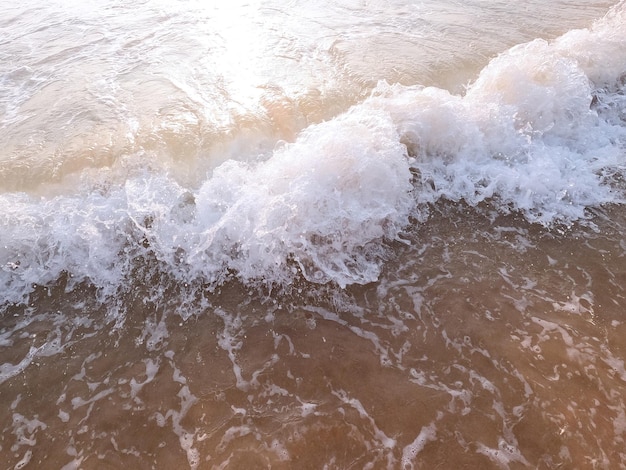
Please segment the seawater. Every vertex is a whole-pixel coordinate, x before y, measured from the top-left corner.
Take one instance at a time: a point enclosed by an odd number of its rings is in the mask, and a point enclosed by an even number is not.
[[[626,465],[625,351],[626,213],[624,209],[626,158],[626,4],[602,1],[509,2],[313,1],[236,1],[220,7],[192,1],[23,1],[6,6],[0,25],[0,453],[7,468],[319,468],[619,468]]]

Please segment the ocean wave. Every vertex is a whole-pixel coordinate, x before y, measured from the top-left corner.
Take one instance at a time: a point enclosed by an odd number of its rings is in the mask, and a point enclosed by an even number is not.
[[[96,285],[104,298],[114,296],[128,281],[137,263],[149,256],[176,281],[218,285],[233,277],[243,282],[287,285],[302,277],[314,283],[361,284],[377,280],[393,241],[403,241],[402,232],[412,223],[426,223],[428,207],[443,201],[462,201],[472,206],[487,203],[500,213],[518,212],[533,224],[569,223],[585,218],[588,207],[624,202],[624,189],[620,182],[625,170],[626,138],[626,4],[622,2],[590,29],[571,31],[551,42],[539,39],[513,48],[493,59],[461,96],[442,89],[379,84],[370,97],[334,119],[307,127],[292,143],[281,143],[269,157],[247,162],[228,160],[217,168],[196,188],[185,187],[160,170],[135,171],[124,182],[104,187],[94,184],[82,191],[41,198],[23,193],[6,193],[0,196],[0,283],[3,303],[23,302],[37,285],[47,285],[68,273],[70,289],[83,281]]]

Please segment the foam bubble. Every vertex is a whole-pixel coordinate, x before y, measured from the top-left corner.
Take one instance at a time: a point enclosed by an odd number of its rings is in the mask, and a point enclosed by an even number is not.
[[[15,470],[20,470],[26,466],[30,461],[32,457],[32,450],[28,449],[30,450],[27,450],[22,458],[14,467]]]
[[[507,442],[503,439],[500,439],[497,448],[489,447],[484,444],[479,442],[476,444],[478,452],[484,455],[497,465],[503,468],[510,468],[511,463],[519,463],[525,466],[529,466],[530,464],[521,453],[518,447]]]
[[[143,361],[145,365],[146,370],[145,371],[146,378],[143,382],[139,382],[133,377],[130,381],[131,393],[131,397],[136,400],[138,395],[145,385],[153,381],[158,371],[160,366],[158,361],[154,361],[150,359],[144,359]],[[178,369],[175,369],[176,372]]]
[[[435,423],[431,423],[430,425],[423,427],[418,435],[413,442],[404,447],[402,454],[402,469],[407,470],[414,467],[413,464],[419,453],[423,450],[427,443],[435,440],[437,428]]]
[[[164,415],[157,411],[153,416],[158,426],[163,427],[167,424],[167,420],[171,418],[172,427],[172,431],[178,436],[181,449],[186,453],[187,458],[190,468],[194,470],[199,466],[200,456],[198,449],[194,446],[197,436],[197,431],[191,432],[187,431],[181,423],[189,410],[198,400],[196,396],[192,394],[187,385],[184,385],[179,391],[177,395],[180,399],[181,408],[178,410],[170,409]]]

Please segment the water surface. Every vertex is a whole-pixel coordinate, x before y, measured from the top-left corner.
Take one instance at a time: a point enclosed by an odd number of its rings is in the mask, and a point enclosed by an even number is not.
[[[626,5],[603,1],[508,2],[400,1],[231,2],[225,7],[190,1],[79,2],[22,0],[7,6],[0,22],[0,380],[0,454],[8,468],[312,468],[617,468],[625,465],[626,255],[624,193],[626,145]]]

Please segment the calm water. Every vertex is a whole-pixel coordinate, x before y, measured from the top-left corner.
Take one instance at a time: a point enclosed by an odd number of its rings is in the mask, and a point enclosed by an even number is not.
[[[603,1],[505,2],[406,1],[233,1],[226,7],[191,1],[84,2],[19,0],[5,7],[0,26],[0,456],[7,468],[100,469],[104,468],[279,469],[558,468],[605,469],[626,468],[626,4]]]

